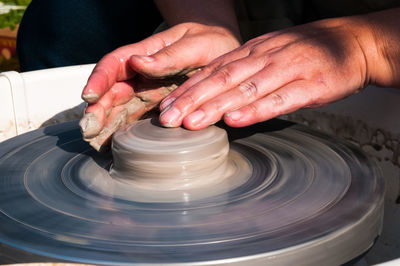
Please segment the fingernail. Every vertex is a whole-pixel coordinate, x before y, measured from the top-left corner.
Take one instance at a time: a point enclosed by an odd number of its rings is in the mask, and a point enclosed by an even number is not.
[[[81,95],[81,97],[85,102],[90,103],[94,103],[98,101],[99,99],[99,95],[96,93],[90,92],[92,93],[86,93]]]
[[[160,114],[160,119],[162,124],[167,127],[174,127],[176,120],[178,120],[181,114],[181,112],[176,108],[172,106],[171,106],[167,108]]]
[[[234,112],[230,112],[225,115],[231,119],[231,120],[236,121],[241,119],[243,115],[244,114],[240,111],[232,111]]]
[[[205,116],[205,115],[204,111],[200,110],[198,110],[194,112],[187,116],[189,117],[185,118],[190,121],[193,124],[198,124]]]
[[[91,138],[95,136],[100,132],[102,127],[94,113],[86,113],[79,123],[83,137],[86,138]]]
[[[137,58],[142,61],[146,63],[150,63],[154,61],[155,60],[154,58],[149,56],[145,56],[133,55],[133,57]]]
[[[169,97],[169,98],[163,100],[161,104],[160,105],[160,110],[162,111],[166,108],[176,100],[177,99],[173,97]]]

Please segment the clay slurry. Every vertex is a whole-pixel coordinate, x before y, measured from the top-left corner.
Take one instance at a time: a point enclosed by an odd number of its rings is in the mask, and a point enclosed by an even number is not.
[[[127,128],[120,130],[114,134],[112,147],[113,163],[109,173],[88,166],[83,175],[83,182],[89,184],[96,190],[103,193],[107,192],[111,195],[130,200],[149,201],[186,201],[216,195],[234,189],[247,181],[251,173],[251,165],[241,155],[234,151],[230,151],[227,135],[225,130],[215,126],[199,131],[192,131],[181,128],[165,128],[160,126],[154,118],[139,121]]]

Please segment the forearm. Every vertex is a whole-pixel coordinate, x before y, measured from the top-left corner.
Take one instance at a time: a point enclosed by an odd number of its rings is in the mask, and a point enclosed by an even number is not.
[[[205,0],[201,1],[197,0],[154,0],[166,22],[170,27],[181,23],[190,22],[199,23],[204,25],[222,27],[234,34],[239,41],[240,39],[240,33],[234,9],[234,5],[232,0]]]

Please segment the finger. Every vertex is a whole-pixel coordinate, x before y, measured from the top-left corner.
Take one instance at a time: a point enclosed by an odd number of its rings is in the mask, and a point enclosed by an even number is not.
[[[130,99],[129,101],[124,104],[116,107],[122,107],[127,110],[127,114],[126,123],[130,123],[137,120],[147,112],[152,109],[159,104],[159,102],[175,88],[179,85],[180,79],[174,80],[176,79],[169,80],[167,83],[164,79],[157,82],[156,80],[146,80],[138,77],[135,81],[135,96]],[[113,112],[115,108],[114,106]]]
[[[195,111],[183,119],[183,124],[187,129],[195,130],[204,128],[220,120],[225,113],[230,111],[235,110],[261,98],[293,80],[293,76],[289,70],[283,75],[278,75],[276,70],[280,69],[274,65],[269,65],[246,80],[242,82],[237,86],[229,90],[206,102]],[[199,114],[203,114],[200,120]]]
[[[135,52],[137,53],[136,44],[120,48],[102,58],[96,66],[90,76],[86,85],[83,90],[82,95],[82,99],[89,103],[94,103],[98,101],[116,82],[132,78],[135,74],[133,70],[127,65],[128,56]]]
[[[119,129],[122,125],[129,124],[137,120],[158,103],[151,102],[147,102],[137,97],[133,97],[133,98],[123,105],[119,105],[112,108],[110,113],[106,120],[104,127],[96,138],[91,141],[92,146],[93,146],[98,150],[108,144],[108,142],[113,133]]]
[[[278,31],[262,35],[247,42],[242,46],[247,46],[249,50],[249,54],[256,54],[261,55],[266,53],[264,52],[270,52],[275,51],[280,49],[286,45],[291,43],[300,38],[298,34],[288,33],[285,29]]]
[[[129,79],[133,77],[135,73],[131,68],[128,62],[130,57],[134,54],[145,55],[150,55],[169,45],[181,37],[185,33],[185,29],[175,27],[165,31],[151,36],[140,42],[119,48],[103,57],[95,67],[82,93],[82,97],[86,102],[91,103],[97,102],[116,82]]]
[[[145,106],[143,102],[137,97],[133,97],[130,101],[124,104],[113,107],[105,120],[104,126],[98,134],[86,139],[90,144],[94,148],[99,151],[106,150],[109,145],[112,134],[125,124],[130,123],[138,119],[145,111]]]
[[[181,125],[183,118],[195,110],[201,105],[207,101],[236,86],[241,82],[260,70],[266,65],[263,57],[245,57],[245,58],[238,60],[224,66],[210,76],[191,87],[185,92],[166,109],[162,113],[160,117],[160,122],[167,127],[176,127]],[[205,114],[200,111],[196,114],[195,120],[201,120]]]
[[[201,70],[197,72],[184,83],[175,90],[168,96],[164,99],[160,105],[160,110],[162,111],[166,108],[172,103],[181,95],[191,87],[197,83],[213,74],[216,70],[221,68],[227,64],[237,60],[245,57],[249,55],[248,48],[241,47],[229,53],[223,55],[213,61],[208,65]]]
[[[131,67],[137,72],[149,78],[160,78],[184,73],[191,70],[202,66],[210,62],[208,48],[206,45],[202,46],[197,45],[196,49],[193,48],[194,44],[192,39],[182,39],[160,50],[156,53],[148,56],[133,55],[130,59]]]
[[[81,119],[79,124],[81,129],[82,134],[85,139],[94,137],[94,136],[98,135],[104,126],[106,115],[104,109],[101,105],[95,104],[91,105],[90,105],[86,108],[86,112],[82,119]]]
[[[98,135],[89,140],[90,145],[98,151],[106,150],[110,143],[111,137],[113,133],[126,123],[127,111],[123,106],[118,106],[114,108],[113,108],[108,117],[104,127]]]
[[[101,133],[103,127],[107,127],[108,122],[115,120],[115,115],[119,113],[124,109],[127,111],[127,115],[126,122],[129,123],[134,121],[141,117],[144,113],[158,105],[160,101],[182,82],[183,78],[177,78],[166,80],[148,80],[138,76],[134,81],[118,82],[95,104],[90,105],[86,110],[86,113],[84,117],[81,121],[81,126],[83,134],[86,139],[95,137],[97,135],[105,135]],[[110,132],[110,130],[105,131]]]
[[[161,79],[148,79],[143,77],[139,75],[135,80],[135,95],[148,105],[154,107],[160,103],[165,97],[173,91],[188,78],[184,76],[174,76],[169,78]]]
[[[268,120],[277,116],[295,111],[301,108],[315,105],[322,99],[324,92],[310,81],[302,80],[297,81],[294,81],[274,91],[266,96],[247,105],[237,110],[225,114],[224,121],[229,125],[235,127],[241,127]]]
[[[130,100],[134,96],[132,85],[130,82],[118,82],[100,99],[97,103],[89,105],[85,110],[85,114],[80,122],[82,133],[85,138],[91,138],[100,133],[100,132],[104,126],[105,121],[113,106],[124,104]]]
[[[124,104],[130,100],[134,95],[132,81],[128,81],[130,82],[118,82],[108,91],[101,98],[97,103],[97,104],[102,106],[104,108],[106,115],[107,115],[112,107]]]
[[[131,82],[118,82],[96,103],[91,105],[87,109],[86,107],[85,113],[94,113],[95,115],[99,112],[95,111],[98,109],[103,109],[103,111],[107,116],[112,107],[123,104],[127,102],[134,96],[133,89]]]
[[[191,70],[206,65],[219,56],[224,54],[236,48],[239,44],[237,41],[212,30],[194,33],[189,31],[182,35],[182,38],[166,46],[150,56],[144,57],[140,55],[138,56],[135,55],[131,57],[130,63],[132,68],[139,73],[148,77],[155,78],[162,78],[162,77],[186,73]]]
[[[162,111],[165,109],[176,100],[176,98],[183,94],[187,89],[209,76],[209,72],[207,70],[209,69],[203,69],[196,73],[172,92],[161,102],[160,107],[160,111]]]

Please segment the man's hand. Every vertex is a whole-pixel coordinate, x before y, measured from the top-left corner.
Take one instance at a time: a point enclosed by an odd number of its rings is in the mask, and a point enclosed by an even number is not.
[[[239,48],[213,61],[201,71],[197,73],[163,100],[160,106],[161,111],[160,122],[165,126],[176,127],[182,124],[187,128],[195,130],[204,128],[223,118],[228,125],[235,127],[241,127],[262,121],[306,107],[320,106],[339,99],[358,91],[370,83],[386,86],[398,85],[400,73],[399,46],[400,33],[397,26],[399,22],[399,9],[369,15],[323,20],[264,35],[250,41]]]
[[[192,72],[198,68],[207,64],[217,57],[239,46],[238,38],[228,30],[222,27],[214,26],[207,26],[195,23],[182,23],[163,32],[154,35],[138,43],[122,47],[105,56],[96,66],[83,90],[82,97],[89,105],[81,122],[83,136],[98,150],[107,143],[112,133],[125,123],[129,123],[137,119],[145,112],[156,106],[161,100],[181,82],[183,75]],[[180,77],[177,84],[176,77]]]
[[[119,84],[118,86],[113,87],[112,91],[104,96],[95,104],[91,105],[86,108],[86,113],[80,122],[80,125],[84,139],[89,142],[92,147],[99,151],[103,151],[108,150],[112,134],[120,128],[137,120],[144,116],[150,116],[154,114],[149,112],[159,104],[162,99],[186,80],[187,76],[176,76],[163,79],[147,79],[137,74],[131,81]],[[104,121],[103,125],[98,121]],[[134,93],[132,90],[134,87]]]

